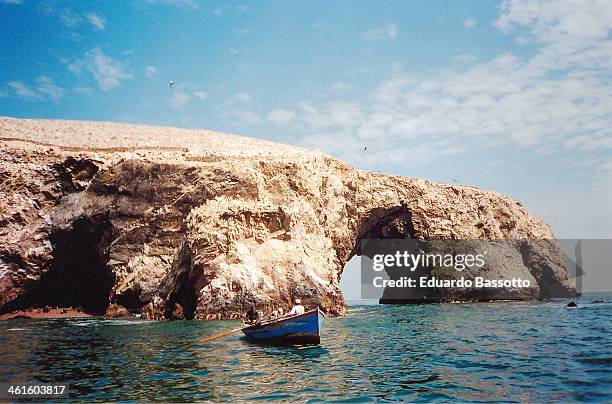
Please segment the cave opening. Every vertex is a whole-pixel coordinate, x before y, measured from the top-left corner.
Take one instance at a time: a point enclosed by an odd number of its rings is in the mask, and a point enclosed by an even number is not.
[[[107,267],[108,253],[107,248],[112,234],[112,226],[106,217],[93,217],[76,221],[70,229],[56,232],[51,238],[54,257],[50,269],[39,281],[38,305],[43,305],[63,307],[82,307],[84,311],[93,314],[103,314],[109,304],[109,295],[114,282],[113,272]]]
[[[195,286],[195,282],[190,278],[192,277],[187,277],[186,281],[181,283],[181,285],[174,297],[173,301],[181,305],[186,320],[194,320],[195,314],[197,303],[197,296]]]
[[[7,308],[12,310],[51,307],[80,309],[89,314],[100,315],[104,313],[109,304],[109,297],[114,281],[113,273],[106,264],[108,259],[108,247],[112,234],[112,226],[105,216],[97,216],[76,220],[69,229],[56,231],[49,237],[53,247],[53,257],[48,271],[41,276],[40,280],[32,284],[28,291],[17,299]]]
[[[368,240],[383,240],[416,239],[416,232],[412,220],[412,214],[407,206],[403,205],[390,208],[375,208],[362,220],[359,232],[349,258],[344,265],[340,280],[340,288],[347,303],[355,302],[378,301],[383,297],[383,290],[371,287],[371,271],[362,272],[362,261],[365,260],[366,268],[371,267],[371,258],[364,254],[364,249],[368,249]]]
[[[165,318],[174,318],[173,313],[175,304],[179,304],[182,309],[183,315],[186,320],[194,320],[197,307],[199,285],[201,287],[202,280],[202,276],[199,272],[194,270],[192,258],[191,250],[187,242],[183,241],[180,246],[174,263],[175,267],[170,273],[162,282],[161,290],[166,302]]]
[[[115,300],[113,302],[120,305],[124,307],[131,312],[137,312],[142,305],[140,298],[141,290],[138,288],[131,288],[124,292],[115,296]]]

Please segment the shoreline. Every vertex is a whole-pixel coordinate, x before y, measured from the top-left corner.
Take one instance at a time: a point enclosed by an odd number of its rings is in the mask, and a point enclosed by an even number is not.
[[[0,315],[0,322],[15,319],[25,318],[30,319],[49,319],[72,318],[92,318],[97,316],[75,308],[69,307],[65,308],[59,307],[44,307],[42,308],[33,308],[22,310],[18,310]],[[557,299],[515,300],[496,300],[474,301],[466,301],[428,302],[422,304],[454,304],[495,303],[511,302],[516,303],[523,303],[544,302],[552,300],[564,300],[571,301],[570,297]],[[385,305],[403,305],[401,304],[413,305],[413,303],[389,303],[383,304],[379,303],[378,299],[361,299],[355,300],[351,299],[346,301],[347,310],[351,307]],[[577,299],[591,298],[595,298],[600,294],[612,293],[612,292],[585,292]],[[582,302],[585,303],[596,303],[595,302]],[[199,320],[202,321],[211,321],[209,320]]]
[[[72,308],[48,307],[44,307],[42,308],[34,308],[23,310],[18,310],[0,315],[0,321],[22,318],[35,319],[47,319],[70,318],[85,318],[94,317],[94,316],[85,312],[84,311]]]

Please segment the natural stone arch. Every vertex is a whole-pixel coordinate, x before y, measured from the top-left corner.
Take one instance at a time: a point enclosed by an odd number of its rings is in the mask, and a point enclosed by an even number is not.
[[[375,207],[365,212],[359,221],[359,225],[356,229],[354,238],[350,241],[349,246],[352,242],[352,248],[336,248],[337,253],[341,259],[339,259],[338,272],[338,287],[340,288],[345,276],[345,272],[350,262],[356,257],[362,258],[366,255],[362,249],[367,246],[368,241],[386,239],[412,239],[416,238],[414,226],[410,209],[407,204],[399,204],[399,205],[387,207]],[[361,285],[351,285],[357,287],[361,289]]]
[[[379,207],[371,209],[363,216],[360,227],[355,238],[355,245],[348,258],[349,260],[355,255],[360,255],[361,251],[361,241],[371,239],[409,239],[416,238],[416,233],[414,225],[412,221],[412,214],[407,204],[390,207]]]
[[[0,309],[27,292],[48,269],[53,257],[50,239],[56,229],[66,229],[82,218],[106,214],[111,225],[119,234],[109,244],[107,265],[115,276],[111,297],[131,304],[135,310],[157,298],[170,302],[180,296],[180,286],[188,281],[197,293],[196,318],[229,318],[241,315],[245,304],[252,301],[268,309],[289,305],[294,297],[304,297],[309,304],[321,306],[331,314],[343,314],[345,307],[338,285],[345,262],[360,252],[359,241],[367,237],[410,236],[419,239],[514,240],[554,240],[552,230],[510,197],[468,186],[438,184],[422,179],[362,171],[321,152],[210,132],[86,122],[19,120],[1,118],[4,139],[0,141],[0,232]],[[547,297],[552,293],[577,294],[553,242],[538,249],[534,243],[516,250],[521,273],[530,274],[540,283],[554,281],[557,285],[538,297]],[[187,279],[173,283],[179,288],[165,290],[165,279]],[[109,139],[120,139],[121,147],[109,147]],[[173,276],[187,270],[189,276]]]

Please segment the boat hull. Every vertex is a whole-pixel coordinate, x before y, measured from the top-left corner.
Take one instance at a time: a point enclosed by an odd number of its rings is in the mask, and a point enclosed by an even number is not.
[[[247,339],[252,342],[271,344],[306,345],[314,345],[320,343],[320,333],[323,315],[318,309],[300,315],[281,319],[265,323],[253,325],[242,329]]]

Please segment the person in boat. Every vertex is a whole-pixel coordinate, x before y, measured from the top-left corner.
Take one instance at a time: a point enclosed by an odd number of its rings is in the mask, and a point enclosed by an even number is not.
[[[301,305],[301,300],[299,299],[295,299],[295,305],[294,305],[289,313],[289,316],[304,314],[305,310],[304,306]]]
[[[246,319],[247,323],[256,323],[261,320],[260,316],[260,313],[256,310],[254,305],[251,305],[247,313],[246,314]]]

